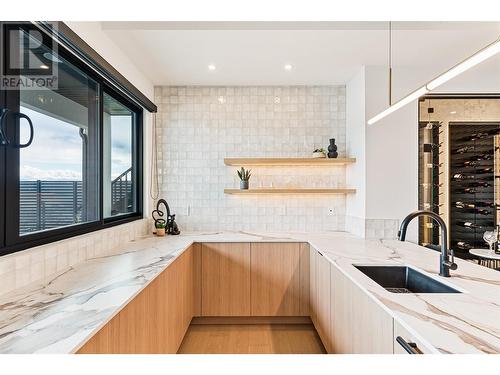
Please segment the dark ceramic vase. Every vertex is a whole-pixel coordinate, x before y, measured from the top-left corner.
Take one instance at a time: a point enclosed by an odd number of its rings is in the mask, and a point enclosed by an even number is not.
[[[336,158],[338,157],[337,146],[335,143],[335,138],[332,138],[328,141],[330,141],[330,145],[328,147],[328,155],[327,153],[328,158]]]

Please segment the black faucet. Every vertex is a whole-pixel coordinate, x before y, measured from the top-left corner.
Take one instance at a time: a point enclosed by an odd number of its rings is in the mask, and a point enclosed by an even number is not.
[[[431,211],[421,210],[411,213],[405,217],[402,222],[398,234],[398,239],[401,241],[405,241],[406,236],[407,228],[410,222],[415,218],[421,216],[426,216],[430,217],[439,224],[441,231],[441,244],[440,267],[440,276],[446,277],[450,277],[450,273],[449,270],[456,270],[457,266],[454,262],[454,255],[453,250],[450,250],[451,258],[450,262],[447,245],[447,228],[445,223],[441,217],[437,214]]]

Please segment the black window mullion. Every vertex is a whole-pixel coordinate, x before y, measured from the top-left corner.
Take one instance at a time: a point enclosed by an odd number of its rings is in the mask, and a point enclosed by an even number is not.
[[[6,156],[5,151],[5,146],[0,145],[0,248],[5,247],[5,213],[6,215],[5,204],[6,200],[5,196],[6,186],[5,184],[6,180],[6,168],[5,160]],[[4,23],[0,21],[0,80],[4,74],[4,61],[5,55],[6,54],[2,55],[1,51],[5,51],[4,34]],[[0,109],[6,108],[6,95],[5,91],[0,89]]]
[[[19,239],[19,217],[20,213],[19,204],[19,161],[20,149],[10,146],[4,146],[5,152],[5,223],[5,246],[15,245]],[[17,142],[19,138],[19,119],[10,115],[4,117],[4,129],[9,140]],[[19,112],[20,102],[20,92],[17,90],[8,90],[5,103],[5,108],[12,112]]]
[[[103,187],[104,181],[103,176],[104,154],[103,150],[104,148],[104,140],[103,136],[104,132],[104,112],[103,110],[104,106],[103,93],[104,91],[102,83],[99,86],[99,110],[98,127],[99,141],[98,145],[99,149],[99,208],[99,220],[101,225],[105,224],[104,223],[104,208]]]

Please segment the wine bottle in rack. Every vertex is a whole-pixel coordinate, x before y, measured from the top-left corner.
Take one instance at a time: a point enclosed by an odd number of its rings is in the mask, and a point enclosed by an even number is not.
[[[474,167],[480,165],[480,162],[475,160],[466,160],[468,161],[464,161],[462,165],[464,166],[462,167]]]
[[[458,221],[456,224],[459,226],[464,227],[468,229],[481,229],[482,227],[474,223],[466,221]]]
[[[472,187],[470,188],[469,187],[459,190],[460,193],[467,194],[475,194],[479,191],[478,190]]]
[[[488,130],[486,133],[488,133],[490,135],[494,136],[500,134],[500,129],[497,128],[497,129]]]
[[[465,146],[451,151],[452,154],[462,154],[474,151],[475,149],[475,147],[473,146]]]
[[[455,202],[455,207],[461,209],[467,208],[472,209],[476,208],[476,207],[474,203],[468,203],[460,201],[456,201],[458,202]]]
[[[485,153],[483,154],[471,156],[468,160],[469,162],[476,161],[480,161],[491,160],[493,157],[493,153]]]
[[[478,209],[474,212],[477,214],[487,216],[491,214],[492,212],[488,210],[484,209]]]
[[[476,201],[475,203],[476,207],[487,207],[494,208],[496,206],[495,202],[489,201]]]
[[[472,248],[472,245],[464,241],[458,241],[456,244],[457,248],[463,250],[468,250]]]
[[[463,141],[472,141],[484,138],[491,136],[492,135],[487,132],[477,132],[479,133],[475,133],[469,136],[464,137],[458,140]]]
[[[491,185],[491,184],[485,181],[476,181],[472,183],[467,186],[473,188],[484,187],[482,188],[490,187]]]
[[[493,168],[487,167],[489,168],[484,168],[476,169],[475,172],[477,174],[482,174],[493,173]]]
[[[475,179],[475,176],[473,175],[469,175],[461,173],[457,173],[452,176],[452,179],[457,180],[466,180]]]
[[[490,175],[492,176],[485,175],[487,176],[478,176],[471,174],[457,173],[452,176],[452,180],[458,181],[471,180],[482,181],[486,181],[491,180],[496,176]],[[500,178],[500,175],[495,177]],[[484,174],[486,173],[481,173]]]

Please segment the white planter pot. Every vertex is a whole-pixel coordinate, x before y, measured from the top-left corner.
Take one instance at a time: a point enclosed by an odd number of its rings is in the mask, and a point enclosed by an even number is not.
[[[313,152],[312,157],[315,158],[324,158],[327,156],[322,152]]]

